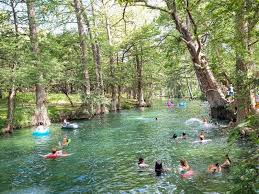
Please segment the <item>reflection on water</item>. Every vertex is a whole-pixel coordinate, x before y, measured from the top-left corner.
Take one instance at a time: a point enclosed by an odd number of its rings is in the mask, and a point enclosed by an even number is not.
[[[146,108],[142,111],[136,110],[123,111],[119,113],[113,113],[88,121],[80,122],[81,129],[75,130],[61,130],[58,124],[51,126],[51,135],[38,138],[32,137],[30,129],[19,130],[13,137],[0,140],[0,192],[11,193],[133,193],[225,193],[233,187],[227,180],[231,173],[225,171],[219,176],[213,176],[207,175],[206,171],[209,164],[217,162],[223,162],[225,153],[229,152],[230,157],[236,159],[242,151],[236,147],[228,150],[224,137],[220,136],[216,129],[211,129],[206,132],[205,137],[213,140],[207,144],[195,144],[191,143],[198,139],[198,132],[205,127],[201,125],[189,127],[185,122],[193,117],[199,119],[203,116],[207,116],[207,104],[195,101],[189,102],[187,107],[183,109],[174,108],[170,109],[164,106],[164,102],[160,101],[152,108]],[[163,161],[163,166],[174,169],[178,168],[180,159],[187,159],[195,174],[190,180],[183,179],[173,172],[169,172],[159,177],[154,176],[153,168],[155,163],[158,159]],[[70,157],[47,160],[39,155],[49,153],[52,147],[56,147],[66,134],[72,141],[65,151],[74,154]],[[139,157],[144,157],[146,162],[152,168],[140,172],[136,164]],[[188,140],[172,140],[171,136],[175,133],[180,136],[182,132],[187,132]]]

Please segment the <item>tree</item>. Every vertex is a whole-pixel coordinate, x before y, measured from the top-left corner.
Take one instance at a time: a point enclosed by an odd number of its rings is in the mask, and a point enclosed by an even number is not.
[[[33,125],[38,125],[41,121],[44,125],[48,125],[50,124],[50,120],[48,116],[46,101],[46,94],[45,89],[43,83],[43,75],[41,69],[40,61],[39,57],[38,38],[36,23],[36,17],[34,5],[34,1],[32,0],[27,0],[26,3],[29,22],[30,39],[31,43],[33,59],[33,63],[34,63],[38,70],[36,89],[36,109],[35,114],[33,118]]]

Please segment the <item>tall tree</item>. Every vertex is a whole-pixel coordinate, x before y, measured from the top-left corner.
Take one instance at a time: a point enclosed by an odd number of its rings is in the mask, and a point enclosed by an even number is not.
[[[100,97],[104,97],[104,92],[102,76],[101,61],[100,51],[100,47],[96,37],[96,35],[92,30],[90,22],[87,14],[84,8],[83,12],[84,20],[87,27],[89,38],[91,43],[91,47],[93,56],[93,59],[95,67],[96,85],[96,94]],[[104,113],[105,111],[105,106],[103,103],[97,102],[96,107],[96,114]],[[93,2],[91,2],[91,9],[93,16],[93,26],[96,27],[95,20],[95,12]],[[83,6],[82,0],[81,3]]]
[[[111,81],[110,85],[112,94],[111,98],[111,111],[116,111],[117,109],[117,91],[115,81],[116,83],[115,76],[115,70],[114,57],[113,44],[111,28],[111,25],[108,19],[108,15],[107,8],[108,10],[106,3],[102,0],[102,3],[104,7],[104,14],[105,26],[108,40],[109,48],[110,46],[109,53],[109,57],[110,73]]]
[[[93,114],[93,106],[91,101],[90,99],[89,101],[91,92],[90,89],[90,80],[88,71],[87,52],[87,47],[85,41],[86,35],[83,24],[83,17],[82,15],[83,11],[83,7],[80,0],[74,0],[74,7],[76,15],[77,20],[77,24],[79,37],[81,52],[81,61],[83,72],[83,87],[85,98],[86,99],[88,100],[87,104],[89,113],[90,115]]]
[[[16,58],[17,60],[17,56],[16,52],[18,51],[14,51],[14,60],[11,66],[12,75],[11,78],[11,88],[9,89],[8,96],[8,102],[7,119],[7,123],[5,128],[5,132],[12,132],[14,127],[13,125],[15,106],[15,96],[16,92],[15,87],[15,74],[17,63]],[[12,11],[14,27],[14,31],[15,35],[16,45],[18,45],[18,24],[17,13],[15,9],[15,8],[17,5],[15,1],[14,0],[10,0],[10,4]],[[16,47],[17,49],[17,46]]]
[[[35,113],[33,117],[33,125],[36,125],[41,122],[45,125],[49,125],[50,124],[50,120],[48,116],[46,101],[46,94],[45,89],[43,83],[43,75],[40,62],[39,53],[38,38],[36,22],[36,17],[35,13],[34,0],[26,0],[27,10],[29,21],[30,40],[31,44],[33,57],[33,61],[38,70],[37,80],[36,87],[36,109]]]

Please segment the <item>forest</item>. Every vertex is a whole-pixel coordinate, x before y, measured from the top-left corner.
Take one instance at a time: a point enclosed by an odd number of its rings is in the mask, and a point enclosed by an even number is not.
[[[244,118],[250,113],[255,111],[255,97],[258,90],[258,34],[258,2],[253,0],[207,1],[163,1],[159,2],[147,1],[87,1],[77,0],[71,1],[41,0],[33,1],[1,0],[1,7],[1,41],[0,59],[1,73],[0,79],[1,115],[1,126],[6,133],[20,127],[35,125],[41,122],[47,125],[52,121],[57,122],[65,117],[72,118],[89,118],[110,111],[117,111],[123,107],[129,107],[130,102],[140,107],[152,105],[152,100],[158,95],[180,98],[198,98],[207,100],[211,108],[211,116],[214,118],[230,120],[235,104],[241,107],[238,115],[240,119]],[[234,102],[226,98],[227,91],[231,83],[234,87],[236,95]]]
[[[253,0],[7,0],[0,0],[0,172],[0,192],[35,193],[169,193],[258,193],[258,152],[259,108],[259,24],[259,0]],[[138,159],[137,170],[132,167]],[[150,171],[150,163],[156,164]]]

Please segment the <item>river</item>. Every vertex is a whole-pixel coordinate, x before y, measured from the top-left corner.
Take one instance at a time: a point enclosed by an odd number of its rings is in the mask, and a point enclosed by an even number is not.
[[[51,134],[45,137],[36,138],[31,135],[31,129],[17,130],[14,135],[0,139],[0,192],[5,193],[194,193],[225,193],[238,185],[230,180],[233,176],[231,170],[225,171],[218,175],[208,175],[206,171],[209,164],[217,162],[222,163],[227,152],[233,161],[242,160],[244,150],[235,145],[228,147],[224,136],[217,128],[211,129],[206,129],[206,138],[213,140],[206,144],[192,144],[197,138],[197,134],[204,126],[190,126],[185,124],[187,119],[208,116],[208,107],[207,103],[199,101],[188,102],[186,108],[177,108],[169,109],[164,105],[165,101],[157,101],[152,108],[146,108],[142,111],[138,110],[125,110],[118,113],[110,113],[99,118],[79,122],[80,130],[61,130],[59,124],[51,124]],[[187,159],[195,174],[189,179],[183,179],[173,172],[168,172],[157,178],[153,172],[154,164],[157,159],[162,160],[164,167],[177,168],[181,159]],[[73,155],[55,160],[45,159],[39,155],[49,153],[52,147],[57,147],[58,141],[61,141],[65,134],[72,140],[70,144],[65,150]],[[137,163],[139,157],[143,157],[152,170],[139,171]],[[175,141],[170,138],[174,133],[179,135],[185,131],[189,138],[185,141]]]

